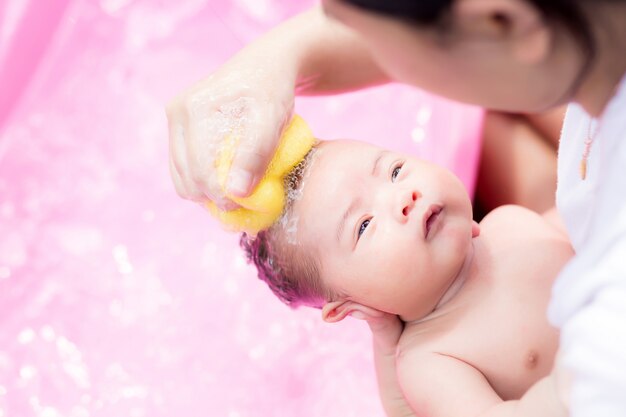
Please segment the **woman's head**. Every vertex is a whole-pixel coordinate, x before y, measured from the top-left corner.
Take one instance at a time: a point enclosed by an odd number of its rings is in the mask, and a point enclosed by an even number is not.
[[[626,4],[626,1],[554,0],[322,0],[326,13],[356,30],[365,38],[379,64],[394,78],[450,98],[500,110],[520,112],[537,112],[577,98],[580,88],[592,70],[599,49],[597,23],[611,14],[599,13],[600,5]]]
[[[472,220],[471,203],[463,186],[454,175],[438,166],[361,142],[349,141],[329,141],[317,146],[315,157],[302,187],[302,196],[294,201],[290,209],[295,221],[297,245],[276,246],[283,262],[294,264],[307,257],[316,270],[314,274],[292,275],[288,281],[291,290],[292,280],[307,282],[306,299],[312,299],[316,307],[328,302],[344,300],[401,316],[406,319],[415,319],[431,311],[459,272],[466,259],[471,239],[477,231]],[[272,229],[274,238],[285,234],[284,229]],[[283,299],[281,290],[271,289]]]

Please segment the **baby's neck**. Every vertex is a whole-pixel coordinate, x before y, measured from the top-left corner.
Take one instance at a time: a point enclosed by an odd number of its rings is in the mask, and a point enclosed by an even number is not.
[[[471,240],[465,259],[456,277],[452,280],[450,285],[437,304],[434,310],[437,310],[452,300],[461,290],[465,284],[467,282],[477,275],[478,275],[484,260],[488,255],[482,241],[481,237],[477,236]]]
[[[432,311],[425,316],[415,320],[410,320],[405,322],[414,324],[430,318],[434,314],[438,314],[440,310],[456,297],[461,291],[467,282],[478,276],[486,260],[489,256],[488,251],[483,242],[479,236],[472,239],[470,244],[464,261],[456,276],[452,278],[448,287]]]

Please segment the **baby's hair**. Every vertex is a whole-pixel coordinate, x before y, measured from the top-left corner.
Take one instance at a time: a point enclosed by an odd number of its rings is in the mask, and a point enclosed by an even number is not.
[[[245,233],[241,234],[240,245],[246,253],[248,261],[256,266],[259,278],[266,283],[274,294],[284,303],[293,308],[304,305],[321,308],[331,295],[328,290],[324,288],[321,282],[318,264],[314,253],[298,243],[291,242],[287,235],[294,232],[285,229],[285,221],[281,221],[292,215],[293,200],[298,198],[303,182],[303,177],[317,148],[314,146],[303,159],[284,179],[287,200],[281,219],[268,229],[261,231],[255,236],[250,236]]]

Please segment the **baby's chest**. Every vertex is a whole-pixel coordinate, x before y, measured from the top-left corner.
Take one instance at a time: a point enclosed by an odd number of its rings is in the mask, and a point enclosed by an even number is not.
[[[520,397],[530,386],[550,372],[558,346],[558,331],[550,325],[546,317],[549,291],[538,291],[532,292],[519,287],[514,291],[498,294],[496,289],[493,294],[488,294],[478,308],[469,313],[458,330],[456,344],[448,346],[459,358],[471,364],[482,372],[499,395],[506,399],[515,399]]]
[[[550,372],[558,346],[558,331],[549,324],[546,314],[552,283],[558,271],[556,267],[534,268],[528,265],[522,267],[510,265],[515,267],[506,270],[506,274],[495,271],[493,277],[477,284],[466,296],[463,309],[459,309],[456,324],[449,332],[441,347],[447,353],[472,365],[483,373],[496,392],[504,399],[515,399],[520,397],[530,386]]]

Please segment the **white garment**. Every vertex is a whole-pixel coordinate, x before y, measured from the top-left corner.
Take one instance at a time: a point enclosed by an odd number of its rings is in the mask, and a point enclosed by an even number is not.
[[[581,179],[579,168],[592,118],[578,105],[569,105],[561,138],[558,160],[557,208],[565,223],[576,255],[566,266],[555,283],[548,314],[551,322],[561,329],[561,362],[574,376],[570,401],[571,417],[626,417],[626,76],[598,122],[593,124],[591,134],[597,128],[588,160],[586,181]]]

